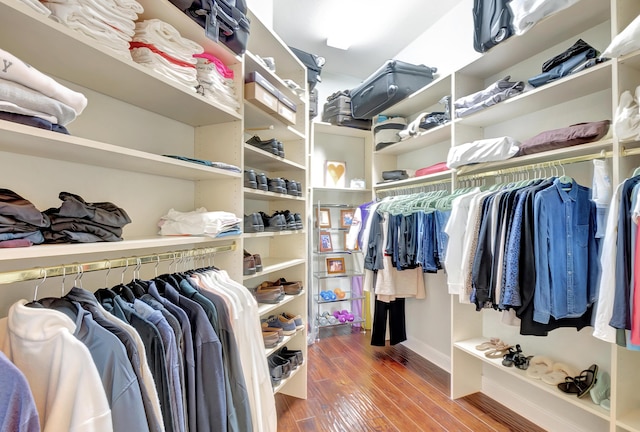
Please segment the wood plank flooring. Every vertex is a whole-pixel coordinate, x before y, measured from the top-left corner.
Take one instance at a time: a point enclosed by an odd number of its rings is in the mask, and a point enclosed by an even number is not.
[[[305,432],[309,431],[338,432],[374,431],[405,432],[423,431],[500,432],[540,432],[541,428],[480,393],[453,401],[449,397],[449,374],[403,346],[370,347],[370,334],[353,333],[328,337],[309,347],[308,380],[308,400],[302,400],[280,394],[276,395],[279,432]]]

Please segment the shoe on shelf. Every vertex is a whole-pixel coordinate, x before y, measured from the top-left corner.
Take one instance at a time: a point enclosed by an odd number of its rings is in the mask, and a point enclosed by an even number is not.
[[[557,385],[560,390],[566,393],[575,394],[580,398],[584,397],[591,390],[595,383],[598,371],[598,367],[596,364],[592,364],[589,368],[582,371],[579,376],[571,377],[566,377],[564,382]]]
[[[269,327],[282,328],[284,335],[292,335],[296,333],[296,327],[295,323],[293,319],[288,319],[280,315],[281,316],[273,315],[269,316],[265,321]]]
[[[263,327],[262,335],[265,349],[266,348],[274,348],[280,341],[278,333],[274,331],[270,331],[266,330]]]
[[[272,283],[275,285],[281,285],[283,288],[286,294],[291,295],[296,295],[302,293],[303,286],[301,281],[297,281],[287,282],[285,278],[280,278]]]
[[[277,386],[281,381],[284,375],[283,370],[283,366],[284,362],[279,362],[275,360],[271,355],[267,359],[269,368],[272,386]]]
[[[283,215],[277,214],[273,214],[271,217],[263,212],[259,213],[262,218],[263,223],[264,227],[264,231],[273,232],[283,231],[286,227],[286,222]]]
[[[298,366],[302,365],[304,361],[303,354],[301,350],[290,350],[285,346],[280,350],[279,354],[281,357],[288,358],[292,356],[295,356]]]
[[[590,393],[591,398],[594,403],[601,406],[606,409],[609,402],[610,394],[610,378],[609,374],[605,371],[599,371],[594,386],[591,388]]]
[[[268,181],[267,177],[265,173],[258,173],[260,174],[256,174],[257,188],[258,189],[264,191],[268,191]]]
[[[278,145],[278,141],[276,139],[262,140],[256,134],[253,137],[246,141],[246,143],[260,149],[268,152],[277,156],[279,155]]]
[[[287,192],[285,181],[281,178],[277,177],[278,178],[273,178],[269,179],[268,177],[268,191],[276,193],[286,194]]]
[[[288,210],[283,210],[285,211],[277,211],[273,214],[281,215],[284,218],[286,226],[285,229],[288,230],[296,230],[297,228],[297,223],[296,223],[294,215]]]
[[[269,327],[268,323],[265,321],[261,323],[263,333],[264,332],[271,332],[275,333],[278,337],[278,343],[282,341],[284,338],[284,334],[282,329],[281,328],[273,327]]]
[[[258,213],[252,213],[248,215],[244,215],[244,227],[243,229],[245,233],[251,233],[264,232],[265,228],[262,216]]]
[[[298,197],[302,197],[303,196],[303,192],[301,183],[300,182],[296,182],[297,184],[297,195]]]
[[[281,286],[272,286],[264,287],[261,285],[255,289],[254,294],[255,298],[259,303],[276,304],[282,301],[285,297],[284,291]]]
[[[245,256],[243,259],[243,275],[246,276],[253,275],[257,272],[256,271],[255,261],[252,255],[248,255],[250,256]]]
[[[249,188],[256,189],[257,189],[257,183],[255,171],[253,169],[249,169],[244,171],[244,186]]]
[[[284,158],[285,156],[284,150],[284,146],[282,142],[281,141],[277,141],[277,146],[278,156]]]
[[[268,357],[268,361],[269,365],[274,364],[282,367],[282,374],[281,379],[285,379],[289,377],[292,370],[290,361],[280,356],[276,352]]]
[[[291,320],[293,320],[297,330],[300,330],[305,328],[304,323],[302,317],[299,315],[293,315],[286,312],[283,312],[281,315],[285,318]]]
[[[288,180],[289,179],[285,179],[286,190],[288,195],[294,196],[298,196],[297,182]]]
[[[250,257],[250,256],[254,258],[254,263],[256,272],[261,272],[263,269],[261,258],[262,257],[258,254],[251,254],[245,250],[244,251],[244,258]]]
[[[295,213],[293,214],[296,225],[296,230],[302,230],[303,228],[303,226],[302,217],[300,213]],[[301,196],[300,194],[299,196]]]

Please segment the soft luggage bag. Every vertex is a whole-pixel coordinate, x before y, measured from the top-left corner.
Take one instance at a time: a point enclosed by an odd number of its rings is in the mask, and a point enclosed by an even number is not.
[[[395,117],[387,118],[383,116],[377,117],[377,123],[373,126],[375,151],[378,151],[401,140],[399,132],[405,129],[407,125],[407,120],[403,117]]]
[[[345,95],[341,95],[339,96],[327,101],[324,106],[323,111],[322,119],[326,122],[330,122],[329,118],[330,119],[339,115],[351,116],[351,106],[350,97]]]
[[[512,14],[508,5],[510,0],[474,0],[473,16],[474,22],[474,48],[477,52],[484,53],[494,46],[510,37],[513,33],[512,20]]]
[[[321,82],[321,73],[325,60],[324,58],[304,51],[293,47],[289,46],[290,49],[307,68],[307,81],[309,86],[309,90],[313,90],[318,82]]]
[[[358,86],[350,90],[352,117],[360,119],[370,119],[408,96],[433,81],[437,69],[421,65],[416,65],[396,60],[388,60],[387,62]]]

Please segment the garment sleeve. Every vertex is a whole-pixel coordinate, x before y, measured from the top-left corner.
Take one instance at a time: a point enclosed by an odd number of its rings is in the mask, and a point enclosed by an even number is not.
[[[534,248],[535,266],[536,270],[535,275],[534,306],[534,321],[547,324],[550,318],[550,301],[551,291],[549,271],[549,263],[548,259],[549,253],[548,218],[548,214],[544,197],[541,193],[535,198],[534,205]]]
[[[359,234],[362,227],[362,213],[359,207],[355,209],[353,218],[352,223],[347,234],[345,246],[346,250],[354,250],[356,247]],[[359,245],[361,249],[362,249],[362,245]]]

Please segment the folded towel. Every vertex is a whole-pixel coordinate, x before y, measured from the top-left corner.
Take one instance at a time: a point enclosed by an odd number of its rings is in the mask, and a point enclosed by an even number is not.
[[[45,95],[64,103],[72,107],[79,116],[87,105],[87,99],[83,94],[72,90],[62,85],[53,79],[27,64],[8,52],[0,49],[0,78],[18,83],[40,92]]]
[[[122,1],[116,0],[46,0],[47,2],[60,4],[73,5],[77,5],[94,8],[98,11],[108,10],[110,14],[114,14],[118,18],[127,18],[132,21],[136,21],[138,19],[138,15],[143,13],[144,9],[137,1],[133,0]]]
[[[202,53],[204,50],[200,45],[188,39],[182,37],[178,31],[171,25],[158,19],[151,19],[136,23],[136,29],[133,41],[151,44],[157,48],[170,56],[195,65],[197,60],[192,55]]]
[[[51,10],[53,15],[61,20],[65,23],[79,16],[85,18],[89,23],[93,23],[99,28],[115,31],[117,36],[119,32],[123,33],[122,37],[126,36],[125,40],[129,41],[135,32],[135,25],[134,20],[138,18],[136,14],[128,14],[131,16],[126,16],[111,8],[104,6],[110,3],[105,1],[105,5],[93,0],[85,0],[81,3],[74,2],[72,3],[47,0],[42,3]]]
[[[191,212],[182,212],[170,209],[167,215],[163,216],[158,224],[160,228],[160,235],[203,235],[215,237],[216,235],[233,228],[243,220],[232,213],[221,211],[208,212],[205,208],[199,208]]]
[[[520,143],[511,137],[505,136],[503,137],[483,139],[455,146],[449,149],[447,160],[447,167],[452,169],[467,165],[484,162],[499,161],[508,159],[512,157],[518,152]]]
[[[196,77],[196,72],[194,68],[187,68],[176,65],[167,60],[161,56],[153,52],[147,48],[134,48],[130,50],[133,60],[142,65],[150,68],[169,79],[188,87],[195,91],[198,84]]]
[[[65,126],[76,119],[76,114],[73,108],[57,100],[47,96],[35,90],[12,81],[5,80],[0,78],[0,101],[4,101],[13,103],[22,108],[44,113],[49,116],[53,116],[58,120],[53,122]],[[36,115],[31,113],[19,112],[19,114],[32,115]]]
[[[232,79],[234,78],[234,74],[233,70],[229,68],[219,59],[215,56],[206,52],[202,52],[204,53],[194,54],[194,57],[198,59],[202,59],[205,61],[199,61],[198,64],[212,64],[220,74],[225,78]]]
[[[18,0],[22,3],[30,7],[34,10],[46,16],[50,16],[50,11],[37,0]]]

